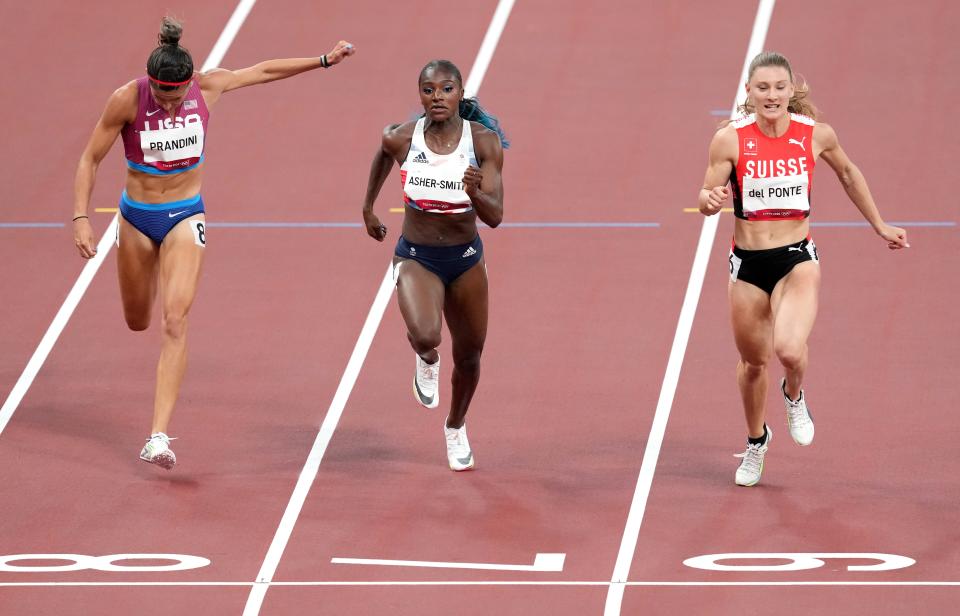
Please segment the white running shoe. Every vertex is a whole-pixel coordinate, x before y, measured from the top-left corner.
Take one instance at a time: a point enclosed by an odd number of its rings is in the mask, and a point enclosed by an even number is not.
[[[474,457],[468,441],[465,424],[461,428],[457,429],[445,427],[445,432],[448,460],[451,471],[466,471],[474,468],[475,464]]]
[[[813,420],[805,401],[803,390],[801,390],[800,395],[797,401],[790,400],[785,391],[785,377],[781,382],[781,391],[783,395],[787,416],[789,431],[793,439],[798,445],[805,446],[809,445],[813,442],[815,432]]]
[[[172,439],[162,432],[152,434],[140,454],[140,459],[149,463],[157,465],[167,470],[172,469],[176,462],[176,457],[173,451],[169,447],[169,443]]]
[[[764,457],[772,438],[772,432],[768,426],[766,426],[767,436],[766,440],[761,444],[750,444],[749,441],[745,452],[734,456],[743,459],[736,472],[735,477],[735,484],[742,486],[752,486],[758,483],[760,480],[764,464]]]
[[[416,354],[416,371],[413,386],[415,397],[418,403],[427,408],[436,408],[439,403],[439,393],[438,389],[440,363],[439,359],[433,364],[428,364]]]

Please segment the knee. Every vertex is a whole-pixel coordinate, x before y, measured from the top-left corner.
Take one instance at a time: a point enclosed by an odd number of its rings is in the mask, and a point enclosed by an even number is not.
[[[163,318],[163,333],[165,337],[176,339],[181,339],[186,336],[187,322],[186,314],[178,311],[169,311],[164,313]]]
[[[752,358],[751,360],[741,359],[740,362],[740,370],[745,377],[752,380],[754,379],[758,379],[764,376],[766,369],[766,361],[761,358]]]
[[[422,354],[438,347],[441,342],[441,335],[439,329],[430,328],[412,327],[408,333],[408,337],[413,348],[418,354]]]
[[[775,345],[775,352],[779,361],[784,368],[791,369],[798,369],[802,364],[806,354],[806,345],[788,342]]]
[[[472,349],[466,352],[454,354],[454,361],[455,369],[461,372],[472,373],[479,372],[482,352],[482,347],[480,348]]]

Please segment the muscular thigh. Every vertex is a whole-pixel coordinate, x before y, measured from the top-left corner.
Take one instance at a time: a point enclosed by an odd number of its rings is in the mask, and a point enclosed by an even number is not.
[[[159,248],[152,240],[142,233],[121,215],[118,228],[119,240],[117,261],[120,292],[125,312],[128,317],[148,315],[156,294]]]
[[[444,311],[455,349],[462,346],[465,351],[481,349],[486,338],[488,319],[488,282],[485,264],[482,260],[456,279],[447,289]]]
[[[175,310],[185,313],[189,310],[195,296],[206,248],[206,235],[205,218],[202,213],[180,222],[171,229],[165,237],[160,249],[160,285],[164,311]]]
[[[747,362],[758,365],[766,363],[771,353],[772,327],[772,316],[769,297],[766,292],[750,283],[738,280],[730,282],[728,291],[731,314],[731,321],[736,345],[741,356]]]
[[[774,324],[774,338],[778,341],[792,341],[804,344],[812,331],[818,308],[818,300],[820,281],[820,268],[818,263],[810,261],[796,265],[789,274],[779,281],[771,297],[771,302]]]
[[[445,293],[444,285],[436,275],[414,260],[395,257],[394,264],[399,306],[405,322],[410,330],[416,328],[421,330],[439,333],[442,322],[442,310]]]

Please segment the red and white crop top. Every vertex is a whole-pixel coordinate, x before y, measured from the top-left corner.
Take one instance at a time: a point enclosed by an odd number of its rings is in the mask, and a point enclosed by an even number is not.
[[[733,121],[739,141],[739,153],[737,165],[730,179],[733,190],[734,213],[737,218],[753,221],[758,220],[794,220],[808,218],[810,211],[810,195],[815,161],[812,150],[813,130],[816,120],[797,114],[790,114],[790,124],[785,134],[775,138],[764,135],[757,126],[755,113]]]

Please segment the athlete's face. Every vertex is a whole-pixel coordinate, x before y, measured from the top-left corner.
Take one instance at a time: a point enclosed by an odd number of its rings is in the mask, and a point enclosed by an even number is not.
[[[176,109],[183,101],[190,87],[190,83],[185,84],[177,87],[164,86],[150,82],[150,91],[156,103],[169,112]]]
[[[780,66],[765,66],[756,69],[746,86],[748,101],[756,111],[757,115],[771,121],[784,117],[787,113],[788,104],[794,93],[794,87],[788,70]]]
[[[446,71],[439,69],[429,69],[421,77],[419,83],[421,104],[423,105],[427,117],[433,121],[442,122],[459,114],[459,102],[463,97],[462,85],[456,80],[455,76]]]

